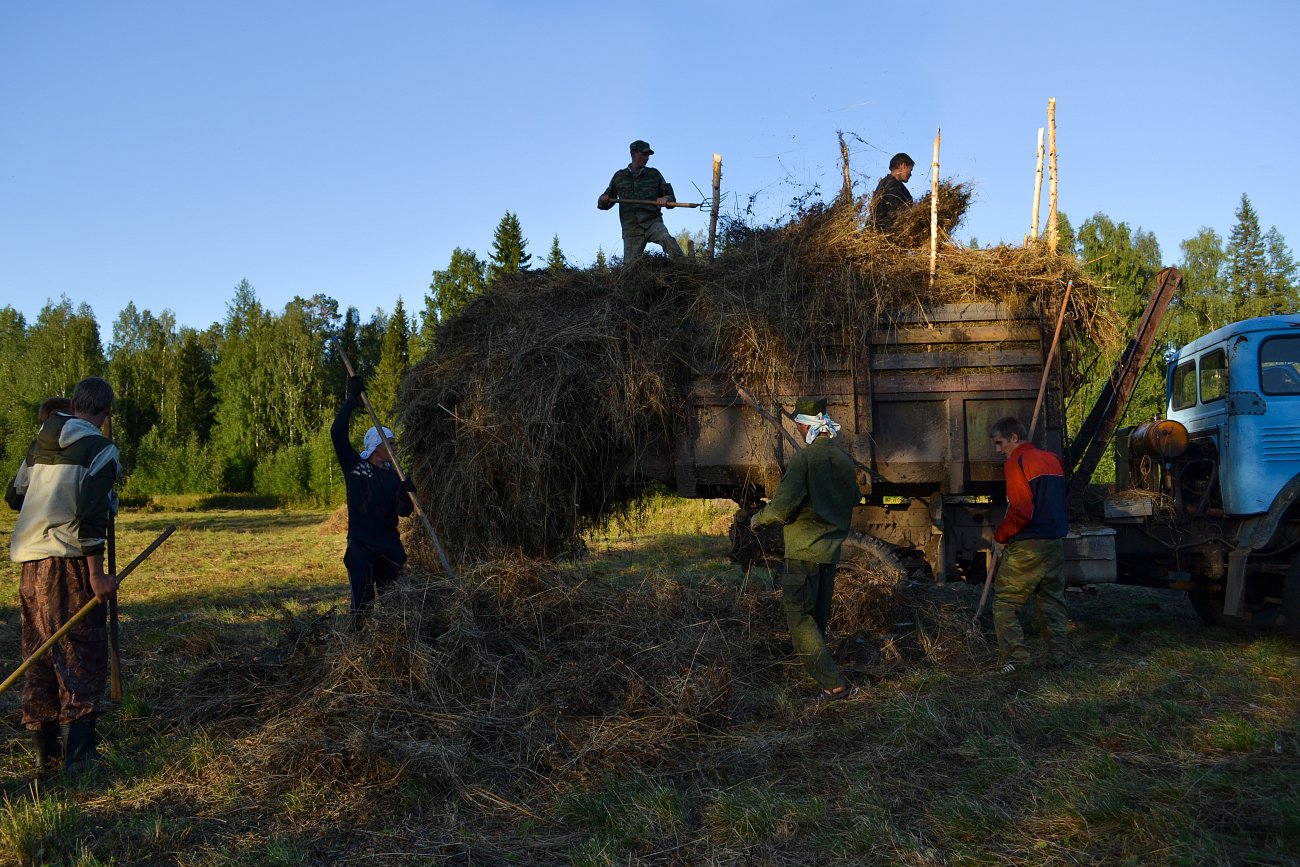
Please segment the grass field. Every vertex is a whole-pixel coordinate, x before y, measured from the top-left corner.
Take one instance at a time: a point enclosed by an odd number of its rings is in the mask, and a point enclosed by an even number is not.
[[[812,686],[792,664],[777,599],[764,575],[743,578],[725,559],[724,511],[707,503],[664,500],[635,535],[592,536],[579,562],[542,567],[521,562],[468,570],[458,589],[419,573],[359,640],[341,631],[345,597],[341,534],[321,532],[326,513],[281,511],[135,512],[122,515],[117,539],[123,564],[170,523],[179,530],[124,586],[121,596],[127,694],[103,719],[103,767],[80,780],[33,780],[15,689],[1,696],[0,831],[4,863],[159,865],[430,864],[1300,864],[1300,648],[1293,642],[1202,627],[1182,597],[1118,586],[1070,596],[1073,668],[994,675],[990,625],[968,627],[978,587],[908,585],[881,622],[833,622],[838,655],[864,691],[859,699],[826,707],[807,706]],[[18,665],[17,567],[7,563],[0,601],[0,661],[6,672]]]

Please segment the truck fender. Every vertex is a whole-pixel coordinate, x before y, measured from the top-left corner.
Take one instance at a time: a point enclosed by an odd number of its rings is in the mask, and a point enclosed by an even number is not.
[[[1280,490],[1267,512],[1247,519],[1242,523],[1237,535],[1237,546],[1229,553],[1227,581],[1224,602],[1224,614],[1233,617],[1244,617],[1244,596],[1246,567],[1249,556],[1266,545],[1272,540],[1283,517],[1300,498],[1300,474],[1297,474]]]

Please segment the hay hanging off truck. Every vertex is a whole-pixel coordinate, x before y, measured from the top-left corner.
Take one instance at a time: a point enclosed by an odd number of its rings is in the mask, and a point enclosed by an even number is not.
[[[935,344],[964,321],[939,325],[929,315],[945,305],[961,305],[981,316],[1039,322],[1039,310],[1054,311],[1066,282],[1074,279],[1073,322],[1095,338],[1110,335],[1114,320],[1098,289],[1079,274],[1076,262],[1039,246],[974,250],[946,243],[932,290],[928,262],[905,232],[878,233],[864,228],[863,202],[810,207],[782,225],[757,228],[732,222],[716,260],[645,260],[632,267],[520,273],[498,281],[439,330],[434,350],[405,377],[400,403],[412,469],[455,560],[481,559],[506,550],[545,555],[565,549],[576,535],[630,509],[643,482],[657,478],[689,494],[749,497],[773,485],[783,463],[775,433],[734,393],[738,385],[775,408],[799,393],[831,393],[832,403],[854,398],[842,375],[864,337],[933,326]],[[745,436],[764,428],[760,469],[731,467],[722,480],[702,484],[684,464],[702,419],[691,408],[702,394],[733,411],[707,419],[706,424],[734,424],[744,414]],[[1027,339],[1012,378],[1037,380],[1042,365],[1037,326],[1027,337],[1023,324],[989,343],[989,352]],[[940,189],[940,225],[955,229],[970,199],[967,186],[945,182]],[[879,434],[849,411],[851,442],[866,443]],[[923,356],[926,343],[909,343],[906,352]],[[913,208],[930,212],[925,198]],[[1050,419],[1059,437],[1060,416]]]

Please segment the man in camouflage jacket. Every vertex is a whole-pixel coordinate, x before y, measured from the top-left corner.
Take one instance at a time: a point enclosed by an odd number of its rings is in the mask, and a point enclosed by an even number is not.
[[[668,256],[677,258],[684,255],[680,246],[663,223],[661,208],[675,201],[673,189],[658,170],[647,166],[649,156],[654,153],[646,141],[638,140],[630,144],[630,166],[616,171],[605,192],[598,198],[598,209],[607,210],[618,204],[624,244],[624,265],[629,264],[643,254],[646,244],[650,242],[660,245]],[[654,201],[656,205],[641,205],[625,204],[625,200],[639,200]]]
[[[112,487],[120,471],[117,448],[99,432],[111,412],[114,394],[108,381],[90,376],[75,385],[71,412],[54,412],[44,421],[5,497],[9,505],[20,512],[11,538],[10,559],[22,564],[20,587],[22,656],[26,659],[94,597],[104,602],[117,590],[117,577],[105,571],[104,555],[110,516],[115,504]],[[62,754],[66,770],[95,758],[95,713],[105,690],[108,656],[105,606],[98,606],[27,671],[22,694],[22,722],[33,734],[38,769]]]

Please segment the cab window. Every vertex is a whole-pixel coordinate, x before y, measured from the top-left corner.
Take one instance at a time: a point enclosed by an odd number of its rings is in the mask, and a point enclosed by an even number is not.
[[[1290,336],[1271,338],[1263,342],[1260,352],[1260,379],[1262,392],[1271,395],[1293,395],[1300,394],[1300,337]]]
[[[1195,405],[1197,392],[1196,384],[1195,361],[1189,361],[1177,366],[1174,372],[1171,397],[1172,409],[1177,410],[1187,409]]]
[[[1224,350],[1218,349],[1201,356],[1199,360],[1199,371],[1200,395],[1202,403],[1207,403],[1221,399],[1225,396],[1228,390],[1228,372],[1226,364],[1226,354]]]

